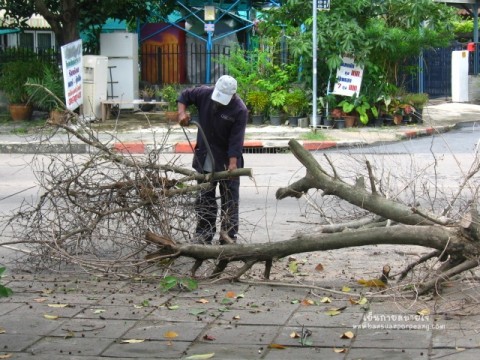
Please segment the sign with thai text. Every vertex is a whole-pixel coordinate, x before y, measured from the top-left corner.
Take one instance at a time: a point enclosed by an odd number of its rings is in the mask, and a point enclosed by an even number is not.
[[[332,93],[337,95],[348,96],[352,96],[355,94],[359,95],[363,74],[363,68],[356,65],[353,58],[343,57],[341,65],[337,71],[337,75],[335,84]]]
[[[204,26],[204,30],[207,32],[214,32],[215,30],[215,24],[211,23],[205,23]]]
[[[330,10],[330,0],[317,0],[317,9],[320,10]]]
[[[82,44],[82,40],[77,40],[61,47],[62,65],[64,82],[65,96],[67,108],[72,111],[83,104],[82,58],[83,53]]]

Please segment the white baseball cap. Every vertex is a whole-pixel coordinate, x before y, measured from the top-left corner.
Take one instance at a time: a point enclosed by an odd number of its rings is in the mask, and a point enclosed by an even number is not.
[[[232,97],[236,92],[237,88],[237,83],[236,79],[228,75],[223,75],[217,80],[211,99],[223,105],[227,105],[230,101]]]

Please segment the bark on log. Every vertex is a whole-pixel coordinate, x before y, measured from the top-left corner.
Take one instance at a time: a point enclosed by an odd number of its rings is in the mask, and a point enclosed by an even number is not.
[[[345,200],[354,205],[378,215],[384,218],[408,225],[432,225],[431,221],[413,212],[411,208],[402,204],[388,199],[375,193],[371,193],[364,189],[350,185],[339,179],[328,175],[317,162],[311,153],[304,149],[296,140],[292,139],[289,143],[290,148],[295,156],[307,169],[307,173],[305,177],[285,188],[278,189],[276,193],[276,199],[282,199],[289,196],[298,197],[312,189],[318,189],[323,190],[325,195],[333,195]]]
[[[252,262],[265,262],[271,266],[271,261],[276,260],[294,254],[318,251],[334,250],[343,248],[385,244],[396,245],[417,245],[435,249],[449,253],[461,253],[480,254],[477,244],[465,241],[464,237],[455,229],[438,226],[423,226],[397,225],[384,228],[373,228],[330,234],[300,235],[291,239],[272,243],[228,245],[214,245],[210,246],[198,245],[179,245],[172,248],[177,256],[184,256],[193,258],[201,262],[208,259],[214,259],[220,262],[222,271],[228,262],[241,261],[252,266]],[[217,267],[214,274],[218,274],[221,270]],[[233,277],[238,278],[243,273],[238,273]],[[196,263],[196,268],[191,270],[195,270],[200,266]],[[267,276],[270,271],[266,271]]]

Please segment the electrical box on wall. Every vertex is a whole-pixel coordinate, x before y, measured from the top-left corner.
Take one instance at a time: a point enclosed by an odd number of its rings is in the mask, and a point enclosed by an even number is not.
[[[108,66],[108,58],[104,56],[85,55],[87,56],[83,56],[83,97],[84,101],[83,106],[83,116],[88,119],[92,120],[101,118],[101,102],[107,99]]]

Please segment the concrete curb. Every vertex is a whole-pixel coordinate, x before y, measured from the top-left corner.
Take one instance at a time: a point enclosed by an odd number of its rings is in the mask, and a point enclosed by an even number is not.
[[[55,153],[68,153],[81,154],[95,151],[95,148],[83,143],[56,143],[13,142],[0,144],[0,153],[36,154]],[[301,145],[308,151],[316,151],[333,148],[352,147],[373,145],[363,140],[346,140],[334,141],[330,140],[322,141],[298,140]],[[118,141],[113,144],[111,148],[119,153],[135,155],[138,154],[146,154],[153,150],[158,150],[159,146],[152,143],[139,140],[140,141]],[[280,151],[289,149],[288,143],[291,139],[277,139],[275,140],[247,140],[244,142],[245,152],[259,152],[267,150],[276,150]],[[395,133],[395,140],[403,140],[447,132],[455,126],[439,126],[426,128],[401,131]],[[191,154],[196,143],[195,141],[181,141],[162,145],[160,150],[166,153],[187,154]]]
[[[307,151],[317,151],[332,148],[363,146],[370,145],[365,141],[321,141],[299,140],[299,142]],[[430,136],[436,133],[441,133],[449,131],[452,128],[448,126],[440,126],[421,129],[408,130],[396,133],[396,138],[399,140],[410,139],[422,136]],[[247,152],[257,149],[275,148],[276,149],[289,149],[288,144],[289,140],[245,140],[244,147]],[[114,148],[121,153],[140,154],[144,154],[148,150],[148,146],[142,142],[131,143],[127,142],[124,143],[115,143]],[[194,141],[182,141],[172,145],[171,152],[179,154],[191,154],[196,144]]]
[[[401,132],[396,134],[396,136],[399,140],[410,139],[422,136],[430,136],[436,133],[444,133],[449,131],[454,127],[452,126],[440,126],[436,127],[431,127],[423,129],[410,130]]]

